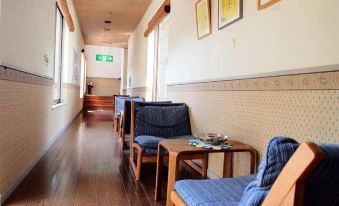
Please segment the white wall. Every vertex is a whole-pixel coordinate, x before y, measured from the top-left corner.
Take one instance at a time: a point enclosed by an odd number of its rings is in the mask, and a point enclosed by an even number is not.
[[[64,45],[63,65],[64,73],[63,78],[63,82],[80,86],[81,64],[81,50],[86,47],[84,47],[84,41],[82,35],[81,29],[79,24],[75,9],[72,2],[68,0],[69,10],[73,19],[75,23],[75,31],[73,32],[69,32],[67,25],[65,25],[66,29],[66,33],[64,39]]]
[[[52,78],[53,76],[54,55],[55,7],[55,0],[48,0],[44,1],[38,0],[3,0],[1,4],[1,38],[0,47],[2,64],[13,67],[28,72]],[[48,56],[49,61],[48,65],[44,60],[44,55]]]
[[[212,35],[200,41],[196,37],[194,1],[187,1],[173,0],[170,19],[169,56],[167,83],[175,83],[199,80],[246,75],[314,67],[339,63],[339,37],[339,20],[337,16],[339,9],[339,1],[327,0],[320,1],[298,0],[284,0],[265,10],[257,11],[256,6],[256,1],[250,1],[244,0],[244,15],[243,19],[221,30],[217,30],[217,1],[212,1]]]
[[[87,61],[87,77],[113,78],[120,78],[121,76],[121,67],[123,66],[124,50],[125,49],[119,48],[108,47],[102,46],[98,46],[86,45]],[[113,57],[113,63],[109,62],[102,62],[96,61],[96,54],[110,55],[114,56]]]
[[[337,15],[339,8],[339,1],[327,0],[320,1],[298,0],[284,0],[264,10],[256,11],[256,1],[244,0],[244,12],[243,19],[221,30],[217,30],[217,0],[212,0],[212,34],[199,42],[196,37],[195,8],[195,1],[172,0],[169,27],[169,55],[167,71],[167,84],[206,80],[211,79],[224,79],[247,75],[255,75],[271,72],[275,74],[314,71],[309,68],[339,64],[339,37],[339,19]],[[163,1],[154,0],[129,40],[129,61],[128,74],[133,76],[132,87],[145,86],[146,80],[147,38],[142,37],[148,22]],[[338,68],[329,66],[324,69],[329,70]]]

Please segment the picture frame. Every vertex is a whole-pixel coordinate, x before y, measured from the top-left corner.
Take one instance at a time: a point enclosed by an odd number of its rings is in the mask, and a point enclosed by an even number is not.
[[[220,30],[232,24],[241,19],[242,19],[243,15],[243,0],[218,0],[218,29]]]
[[[280,1],[281,0],[257,0],[257,10],[261,10],[271,6],[276,3]]]
[[[200,40],[210,35],[211,33],[211,1],[209,0],[198,0],[195,4],[196,16],[196,20],[197,36],[198,40]]]

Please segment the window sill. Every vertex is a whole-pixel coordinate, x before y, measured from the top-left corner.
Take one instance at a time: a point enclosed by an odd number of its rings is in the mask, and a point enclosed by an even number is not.
[[[52,110],[56,110],[58,108],[62,107],[66,105],[66,103],[58,103],[60,104],[56,104],[52,106]]]

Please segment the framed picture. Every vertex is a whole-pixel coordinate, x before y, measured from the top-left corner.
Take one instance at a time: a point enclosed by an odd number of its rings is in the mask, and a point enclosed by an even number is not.
[[[218,28],[219,30],[241,19],[243,14],[243,0],[219,0],[218,5]]]
[[[257,10],[261,10],[266,8],[280,1],[281,0],[257,0]]]
[[[196,21],[197,33],[197,37],[199,40],[211,34],[211,7],[210,0],[200,0],[195,3],[196,10]]]

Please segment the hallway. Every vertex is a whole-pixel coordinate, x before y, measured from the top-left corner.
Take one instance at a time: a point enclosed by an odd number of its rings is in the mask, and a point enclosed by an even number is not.
[[[24,180],[9,199],[5,205],[144,205],[154,205],[154,165],[143,169],[153,171],[153,173],[146,172],[142,183],[136,183],[129,168],[127,156],[121,158],[119,150],[119,139],[113,132],[111,116],[111,112],[101,112],[91,113],[81,113],[64,133],[48,151]],[[156,204],[163,205],[163,201]]]

